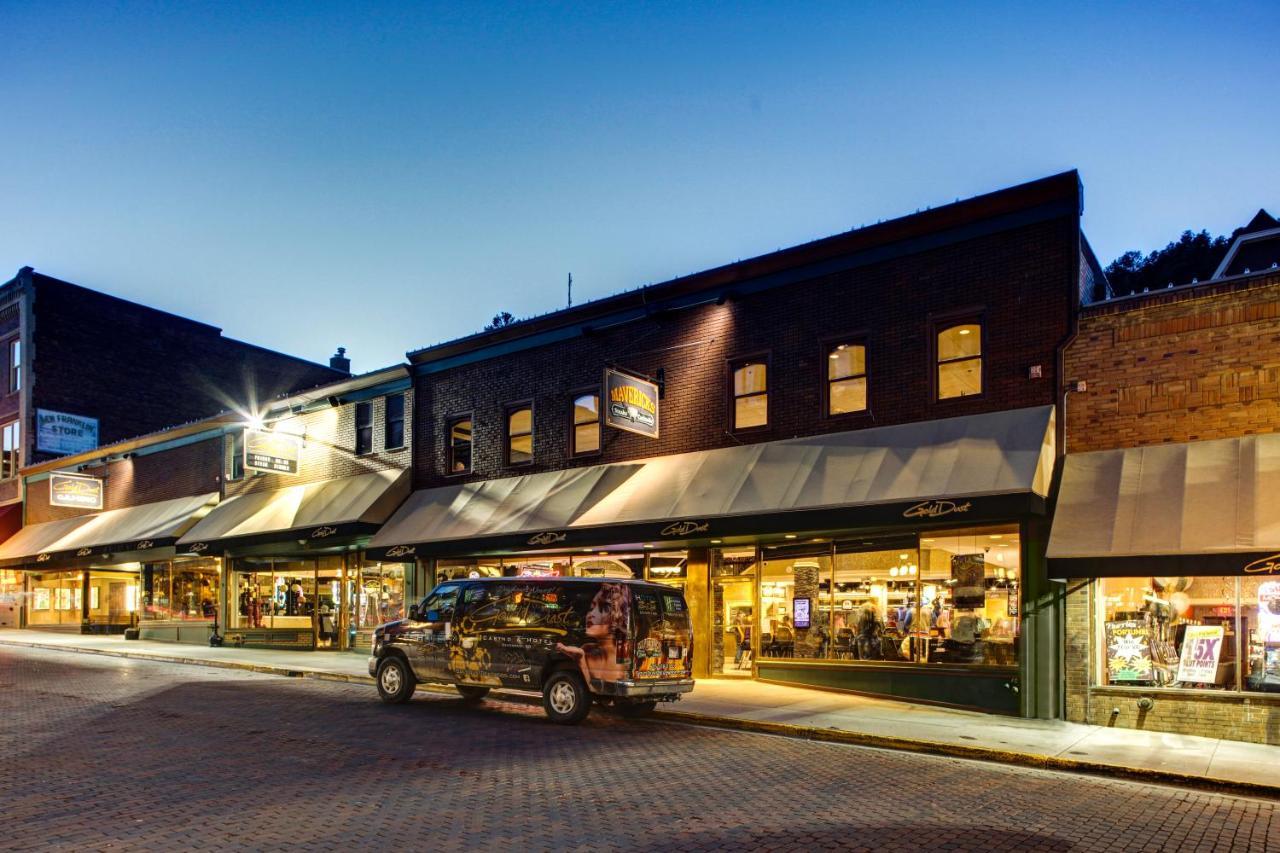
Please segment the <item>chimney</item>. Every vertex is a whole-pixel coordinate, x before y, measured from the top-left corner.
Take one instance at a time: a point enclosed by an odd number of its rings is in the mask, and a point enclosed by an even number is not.
[[[345,356],[346,351],[345,347],[338,347],[335,355],[331,356],[329,361],[329,365],[332,369],[340,371],[347,374],[351,372],[351,360]]]

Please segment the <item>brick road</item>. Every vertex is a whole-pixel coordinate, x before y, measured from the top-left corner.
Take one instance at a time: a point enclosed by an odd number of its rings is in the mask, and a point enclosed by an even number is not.
[[[577,729],[552,726],[532,707],[495,701],[473,710],[450,698],[421,693],[409,706],[383,707],[369,687],[48,651],[4,648],[0,661],[0,849],[313,849],[527,850],[843,849],[856,850],[1262,850],[1280,847],[1280,803],[949,759],[613,718],[597,713]]]

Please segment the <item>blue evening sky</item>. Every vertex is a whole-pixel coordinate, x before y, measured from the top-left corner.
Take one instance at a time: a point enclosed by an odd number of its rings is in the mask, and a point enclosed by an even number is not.
[[[222,326],[228,335],[318,360],[345,344],[359,372],[395,362],[408,350],[476,331],[499,309],[523,317],[564,306],[566,272],[575,274],[575,302],[609,294],[1075,167],[1086,182],[1085,229],[1104,264],[1124,249],[1161,247],[1187,227],[1228,233],[1262,206],[1280,207],[1280,133],[1275,52],[1280,26],[1275,2],[1248,4],[604,4],[68,3],[0,0],[2,134],[0,138],[0,282],[24,266]]]

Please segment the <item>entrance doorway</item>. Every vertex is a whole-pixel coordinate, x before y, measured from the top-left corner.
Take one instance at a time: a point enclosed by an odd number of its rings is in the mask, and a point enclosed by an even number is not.
[[[713,550],[711,559],[712,591],[711,621],[712,645],[711,673],[715,677],[750,678],[752,674],[752,648],[756,591],[757,561],[755,548]]]

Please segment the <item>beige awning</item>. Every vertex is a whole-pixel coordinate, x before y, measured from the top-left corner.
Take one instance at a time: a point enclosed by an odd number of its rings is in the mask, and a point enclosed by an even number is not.
[[[90,555],[109,548],[119,550],[142,550],[171,545],[216,503],[218,494],[211,493],[116,509],[26,526],[0,545],[0,562],[21,562],[47,555]]]
[[[372,549],[427,543],[661,523],[684,519],[700,521],[859,507],[878,507],[882,516],[900,521],[921,501],[942,500],[963,508],[948,510],[958,522],[979,515],[970,499],[1008,495],[1047,495],[1054,458],[1053,407],[1044,407],[837,433],[441,487],[415,492],[369,544]]]
[[[1280,433],[1227,439],[1150,446],[1067,455],[1048,550],[1057,576],[1065,576],[1067,567],[1058,561],[1089,560],[1092,564],[1079,563],[1083,577],[1100,568],[1096,561],[1132,558],[1207,555],[1243,555],[1280,551],[1280,440]],[[1246,564],[1249,560],[1217,560],[1214,565]]]
[[[409,493],[409,472],[405,470],[388,470],[378,472],[234,496],[223,501],[179,540],[179,547],[230,540],[301,533],[307,538],[324,539],[356,532],[368,532],[385,521]]]

